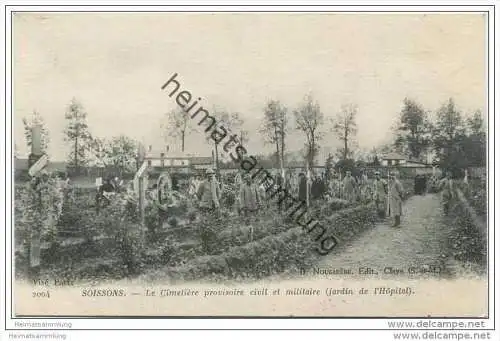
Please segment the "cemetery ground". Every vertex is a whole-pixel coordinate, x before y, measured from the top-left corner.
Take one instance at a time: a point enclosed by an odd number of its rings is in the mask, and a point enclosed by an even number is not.
[[[448,217],[443,215],[439,194],[412,195],[412,180],[405,180],[404,185],[408,192],[404,207],[401,228],[392,228],[390,218],[379,219],[371,202],[351,204],[339,199],[313,203],[310,213],[339,239],[339,245],[328,255],[320,257],[315,250],[314,239],[285,214],[280,214],[272,201],[254,217],[245,220],[228,208],[232,204],[230,196],[223,197],[223,209],[208,227],[193,203],[186,201],[181,206],[163,214],[153,203],[146,207],[146,225],[144,229],[132,215],[127,215],[127,206],[118,199],[97,214],[95,208],[95,188],[72,188],[67,191],[61,215],[55,225],[56,229],[43,243],[41,277],[52,277],[84,283],[114,281],[125,278],[139,278],[145,281],[180,282],[194,280],[224,281],[228,280],[247,281],[270,277],[297,277],[303,269],[335,267],[352,268],[367,267],[382,268],[386,267],[428,269],[439,268],[439,273],[427,272],[426,275],[443,277],[463,276],[465,272],[483,276],[486,268],[486,192],[475,185],[466,194],[467,203],[456,200]],[[28,260],[23,246],[29,237],[29,226],[23,218],[23,204],[21,200],[24,184],[16,184],[15,199],[15,243],[16,249],[15,266],[16,278],[25,279]],[[211,231],[208,249],[201,246],[200,231],[207,228]],[[480,217],[483,223],[480,227],[472,220],[465,206],[471,207]]]

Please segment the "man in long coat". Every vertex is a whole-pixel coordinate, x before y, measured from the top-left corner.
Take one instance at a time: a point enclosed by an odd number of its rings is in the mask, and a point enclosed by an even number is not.
[[[402,214],[402,208],[403,194],[404,194],[402,185],[398,178],[397,170],[391,173],[391,178],[389,192],[389,212],[388,212],[390,216],[394,217],[394,227],[400,226],[400,218]]]
[[[384,218],[385,216],[386,205],[387,189],[387,185],[385,181],[380,177],[380,172],[376,171],[372,189],[373,193],[373,199],[375,203],[379,216],[379,217]]]
[[[370,192],[371,190],[369,182],[368,177],[365,171],[363,170],[361,175],[360,178],[359,186],[360,198],[361,202],[365,203],[370,201],[371,197],[371,193]]]
[[[443,207],[443,210],[446,215],[448,214],[451,202],[454,196],[454,187],[451,172],[447,171],[446,174],[445,178],[442,179],[439,184],[439,188],[441,191],[441,195]]]
[[[257,186],[251,180],[250,174],[246,174],[244,178],[244,184],[240,188],[240,201],[242,210],[245,216],[254,215],[258,210],[260,203],[261,198]]]
[[[300,201],[304,201],[304,203],[307,199],[307,190],[308,192],[307,184],[307,180],[305,174],[301,172],[299,175],[298,188],[298,196]]]
[[[344,199],[352,203],[353,202],[355,201],[356,195],[355,191],[356,189],[356,180],[352,176],[350,171],[346,171],[346,175],[343,180],[342,187],[343,185],[343,195]]]
[[[244,183],[243,178],[243,176],[241,170],[238,170],[235,175],[234,181],[234,185],[235,205],[237,209],[239,215],[240,214],[242,213],[242,208],[240,194],[241,189]]]
[[[202,214],[203,223],[201,227],[200,235],[201,235],[202,246],[205,251],[210,251],[215,241],[215,232],[212,225],[217,217],[220,207],[220,188],[214,173],[213,169],[207,169],[206,174],[206,179],[199,186],[197,195],[199,200],[199,209]]]

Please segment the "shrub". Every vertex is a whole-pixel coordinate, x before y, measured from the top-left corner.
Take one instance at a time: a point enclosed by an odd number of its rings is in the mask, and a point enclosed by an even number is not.
[[[118,198],[110,203],[98,216],[98,227],[106,237],[111,238],[115,241],[115,248],[114,252],[126,268],[129,274],[137,273],[141,266],[140,259],[144,250],[143,230],[138,220],[136,215],[132,215],[126,211],[126,204]]]
[[[55,242],[57,235],[57,229],[56,225],[61,215],[63,200],[63,192],[58,182],[58,178],[50,173],[45,173],[37,177],[31,179],[30,183],[20,188],[18,194],[18,201],[14,203],[17,208],[16,225],[19,224],[22,230],[18,235],[26,241],[27,237],[34,231],[40,232],[41,241]]]
[[[471,262],[479,265],[485,267],[487,262],[486,221],[483,226],[477,226],[475,222],[473,221],[465,208],[463,203],[457,202],[452,207],[448,219],[452,219],[449,224],[451,228],[447,240],[447,248],[455,259],[461,262]]]
[[[177,218],[176,217],[172,217],[168,220],[168,224],[172,227],[174,228],[178,226],[179,223]]]
[[[281,233],[292,227],[296,226],[296,224],[293,225],[285,223],[279,215],[271,220],[259,222],[259,224],[240,226],[242,225],[236,225],[230,224],[216,236],[217,242],[214,248],[213,252],[216,253],[222,252],[234,246],[240,246],[250,242],[258,240],[270,235]]]
[[[332,214],[335,212],[348,207],[350,206],[350,203],[346,200],[341,199],[337,198],[331,198],[321,209],[320,214],[323,216],[327,216]]]

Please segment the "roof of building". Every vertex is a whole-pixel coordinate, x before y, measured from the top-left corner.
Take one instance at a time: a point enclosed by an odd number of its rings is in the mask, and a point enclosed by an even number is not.
[[[400,154],[396,153],[388,153],[381,158],[384,160],[406,160],[406,157]]]
[[[407,162],[413,163],[417,163],[426,165],[427,163],[421,160],[415,159],[410,158],[410,159],[407,160]]]
[[[191,164],[195,165],[199,165],[212,164],[213,162],[213,158],[211,157],[189,157]]]

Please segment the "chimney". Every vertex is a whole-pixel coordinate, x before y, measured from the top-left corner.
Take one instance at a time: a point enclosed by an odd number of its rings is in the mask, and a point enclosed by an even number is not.
[[[152,150],[152,145],[149,145],[148,147],[148,151],[151,152]]]

